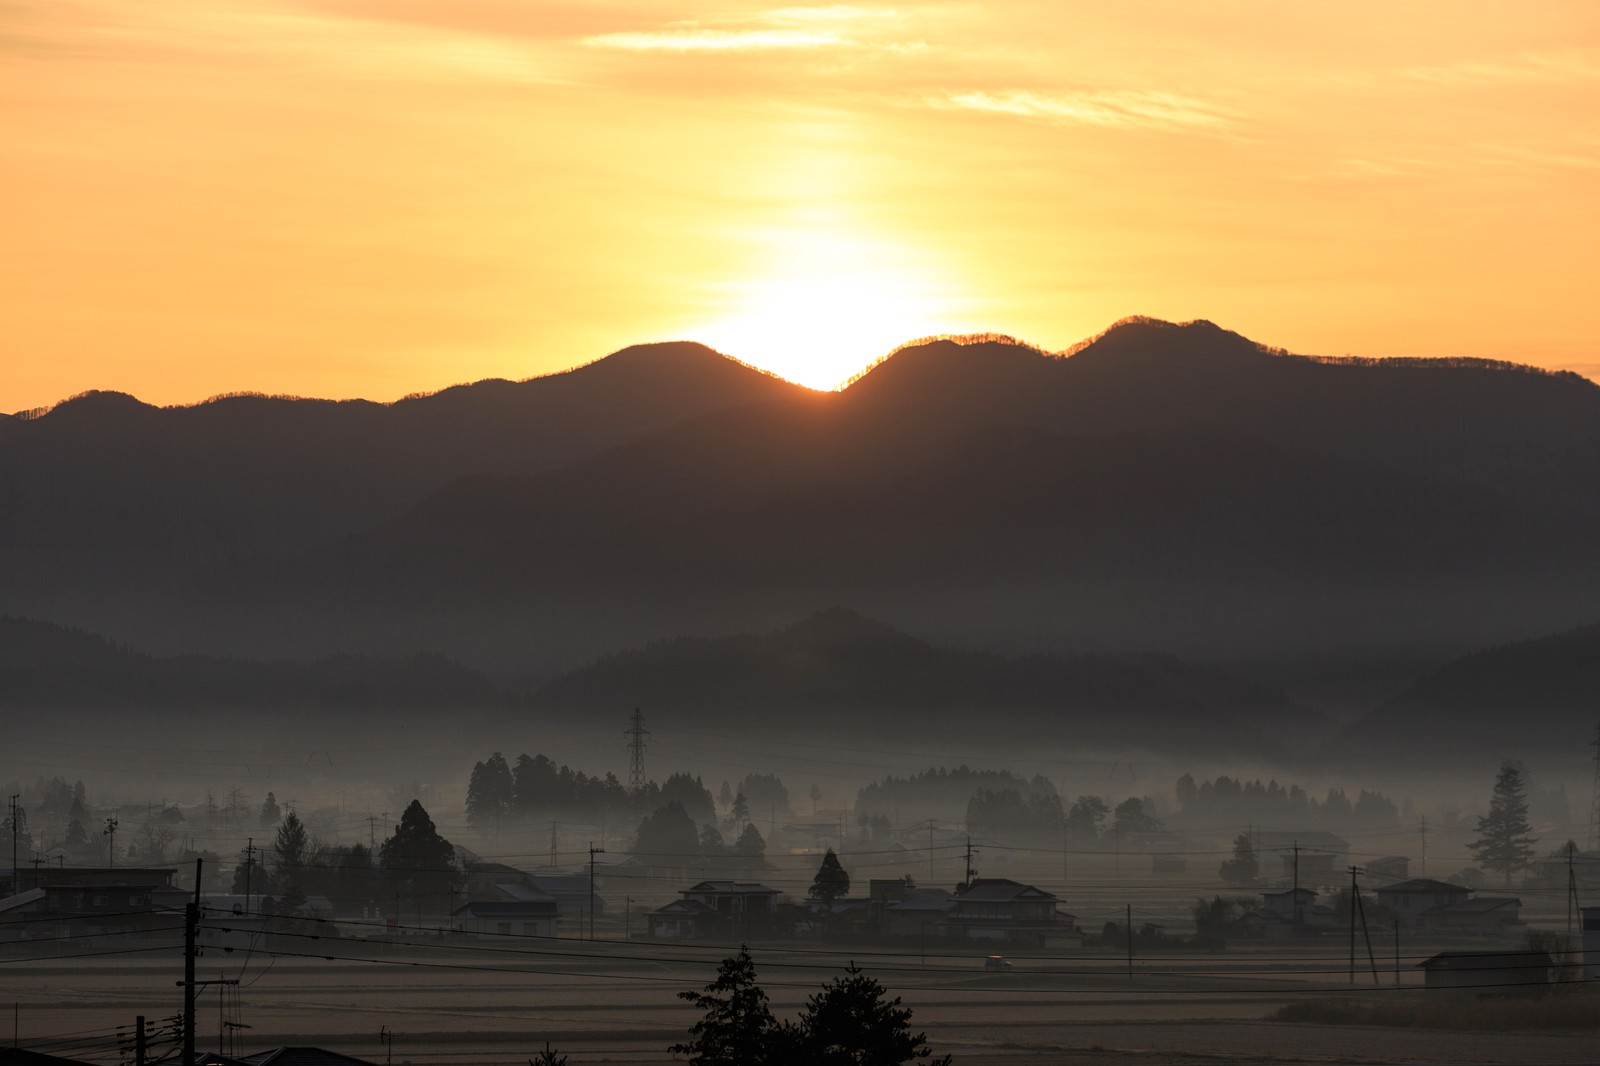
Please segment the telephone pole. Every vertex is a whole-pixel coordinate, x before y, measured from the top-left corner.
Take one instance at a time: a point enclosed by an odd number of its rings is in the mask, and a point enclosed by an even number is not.
[[[253,857],[256,849],[253,844],[253,837],[247,837],[247,846],[245,850],[246,858],[245,896],[246,894],[245,909],[246,913],[251,912],[251,884],[253,868]]]
[[[11,893],[15,894],[21,892],[21,883],[17,867],[17,852],[19,825],[19,794],[11,794],[9,802],[12,844],[12,861],[11,868],[12,874]]]
[[[637,793],[645,785],[644,755],[646,744],[644,737],[650,735],[643,725],[643,717],[641,711],[636,708],[631,719],[631,727],[623,732],[629,738],[630,766],[628,788],[630,793]]]
[[[965,876],[963,884],[964,888],[969,887],[973,879],[974,871],[972,865],[972,858],[975,850],[971,842],[970,834],[966,836],[965,859]]]
[[[103,834],[109,838],[108,851],[108,868],[114,869],[115,849],[115,834],[119,823],[115,816],[110,816],[105,819]]]
[[[592,840],[589,845],[589,940],[594,940],[595,895],[595,855],[604,853],[604,849],[595,847]]]
[[[1425,877],[1427,872],[1426,859],[1426,844],[1428,829],[1425,815],[1420,817],[1419,829],[1420,839],[1420,876]]]

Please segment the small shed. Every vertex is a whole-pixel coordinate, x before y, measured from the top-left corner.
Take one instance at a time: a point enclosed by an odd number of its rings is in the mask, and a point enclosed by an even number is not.
[[[1480,995],[1540,995],[1548,989],[1550,971],[1554,961],[1548,952],[1532,950],[1517,951],[1453,951],[1439,953],[1417,964],[1423,970],[1427,989],[1472,991]]]

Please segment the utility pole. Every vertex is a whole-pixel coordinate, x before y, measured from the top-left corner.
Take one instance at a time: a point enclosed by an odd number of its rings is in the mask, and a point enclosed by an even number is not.
[[[548,865],[553,868],[558,864],[557,833],[558,824],[554,819],[551,823],[551,832],[549,850]]]
[[[934,818],[927,818],[928,842],[929,888],[933,887],[935,878],[934,861]]]
[[[110,816],[105,819],[103,834],[109,838],[108,851],[108,868],[114,869],[115,849],[115,834],[119,823],[115,816]]]
[[[1134,950],[1133,929],[1131,918],[1131,903],[1125,905],[1128,979],[1131,986],[1134,977],[1133,964]]]
[[[1419,829],[1420,839],[1420,876],[1426,877],[1427,868],[1426,861],[1426,844],[1428,829],[1425,815],[1420,817]]]
[[[603,848],[596,848],[591,840],[589,847],[589,940],[594,940],[595,888],[595,855],[605,852]]]
[[[245,881],[246,895],[245,910],[247,914],[252,911],[251,888],[251,882],[253,870],[253,856],[256,850],[253,844],[253,837],[247,837],[246,860],[246,876]]]
[[[973,877],[974,871],[972,865],[972,858],[975,851],[971,842],[970,834],[966,836],[965,859],[965,876],[963,884],[964,888],[970,887]]]
[[[1348,978],[1351,985],[1355,984],[1356,930],[1356,905],[1357,883],[1356,879],[1357,867],[1353,865],[1349,869],[1351,877],[1351,891],[1349,929],[1349,959]]]
[[[136,1019],[135,1050],[135,1066],[147,1066],[146,1019],[144,1015],[138,1015]]]
[[[376,849],[375,838],[375,827],[377,819],[376,816],[369,812],[367,819],[369,826],[369,851],[375,853]]]
[[[185,905],[185,960],[183,1034],[183,1066],[191,1066],[195,1062],[196,1046],[196,975],[197,939],[202,860],[197,857],[194,898]]]
[[[18,876],[17,863],[18,821],[18,802],[20,794],[11,794],[9,803],[12,841],[12,859],[11,870],[12,876],[11,893],[15,894],[21,892],[21,884]]]
[[[1298,859],[1300,849],[1297,839],[1293,842],[1293,906],[1294,926],[1297,937],[1303,925],[1303,916],[1301,898],[1299,894]]]
[[[646,744],[644,738],[651,734],[644,728],[642,713],[637,707],[632,715],[630,728],[624,731],[624,735],[629,736],[630,769],[628,786],[630,793],[636,793],[645,785],[644,755]]]

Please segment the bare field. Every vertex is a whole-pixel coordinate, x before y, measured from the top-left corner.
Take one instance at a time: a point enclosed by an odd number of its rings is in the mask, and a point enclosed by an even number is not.
[[[858,951],[782,946],[752,950],[775,1013],[786,1017],[853,959],[914,1009],[913,1027],[926,1030],[935,1049],[968,1066],[1038,1063],[1066,1064],[1223,1062],[1544,1063],[1594,1062],[1600,1055],[1596,1034],[1458,1032],[1265,1022],[1276,1005],[1301,997],[1352,992],[1337,957],[1309,959],[1304,950],[1136,960],[1133,976],[1115,960],[1093,957],[1018,958],[1012,973],[984,973],[974,953],[893,954],[865,945]],[[675,994],[708,983],[727,949],[632,942],[539,941],[539,947],[403,949],[346,940],[321,942],[296,957],[212,953],[199,961],[200,980],[238,979],[227,1019],[249,1027],[234,1030],[241,1053],[287,1044],[321,1045],[376,1062],[519,1066],[549,1041],[573,1063],[654,1064],[670,1062],[666,1047],[683,1037],[697,1014]],[[22,1047],[83,1033],[84,1047],[52,1049],[99,1062],[118,1062],[115,1052],[90,1054],[83,1049],[144,1014],[153,1024],[181,1010],[181,955],[164,949],[145,956],[14,961],[0,967],[0,1002],[14,1004],[15,1027]],[[197,1011],[200,1047],[222,1047],[223,995],[215,984],[202,990]],[[1423,995],[1406,974],[1407,986],[1384,994]],[[1370,973],[1353,990],[1373,994]],[[384,1029],[393,1034],[392,1047],[379,1041]]]

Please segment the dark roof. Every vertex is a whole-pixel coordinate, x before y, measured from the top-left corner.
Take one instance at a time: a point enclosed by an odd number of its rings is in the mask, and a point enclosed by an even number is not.
[[[510,918],[527,918],[552,917],[558,915],[558,908],[554,900],[540,900],[512,901],[470,901],[457,909],[454,913],[458,915],[466,913],[474,917],[491,918],[503,917]]]
[[[1472,890],[1462,886],[1426,878],[1416,878],[1385,886],[1379,886],[1375,891],[1382,893],[1470,894]]]
[[[756,882],[740,882],[729,880],[707,880],[698,883],[689,889],[679,891],[683,893],[709,893],[747,895],[780,895],[781,891]]]
[[[1422,913],[1430,915],[1468,913],[1484,913],[1509,907],[1521,907],[1521,901],[1517,898],[1495,897],[1485,897],[1454,904],[1441,905],[1430,908]]]
[[[889,904],[887,910],[904,912],[933,910],[942,911],[950,909],[953,905],[953,896],[948,890],[937,888],[911,890],[904,898]]]
[[[7,1066],[90,1066],[81,1060],[63,1058],[19,1048],[3,1047],[0,1051],[0,1064]]]
[[[671,902],[649,913],[649,914],[672,917],[683,917],[718,916],[716,909],[697,900],[680,899]]]
[[[1058,899],[1054,895],[1032,886],[1006,879],[980,879],[973,880],[965,891],[957,896],[958,901],[974,901],[1005,902],[1024,897],[1052,900]]]
[[[321,1048],[285,1046],[244,1057],[241,1061],[252,1066],[336,1066],[376,1066],[368,1060],[363,1060]]]
[[[1449,951],[1439,953],[1417,964],[1419,968],[1457,970],[1547,968],[1554,962],[1549,953],[1544,951],[1523,950],[1519,951]]]

